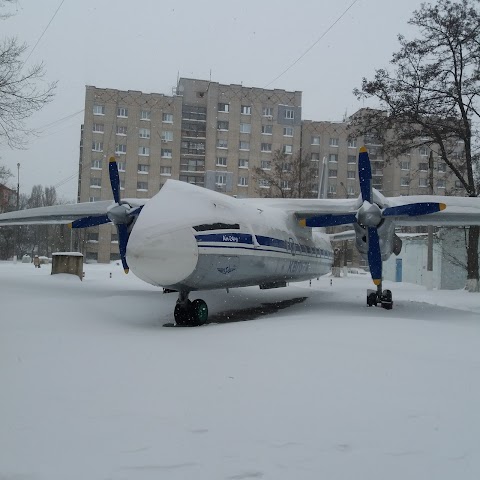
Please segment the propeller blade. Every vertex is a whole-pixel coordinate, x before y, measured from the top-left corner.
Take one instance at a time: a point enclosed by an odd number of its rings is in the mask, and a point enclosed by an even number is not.
[[[359,150],[358,164],[358,168],[360,187],[361,192],[362,200],[372,203],[371,196],[371,178],[372,180],[371,166],[367,150],[363,145]]]
[[[299,222],[300,226],[313,227],[326,227],[330,226],[347,224],[351,224],[356,222],[356,214],[341,214],[337,215],[331,214],[327,214],[325,215],[321,215],[300,220]]]
[[[126,250],[128,239],[128,229],[127,225],[123,224],[118,224],[117,227],[118,234],[119,248],[122,263],[125,273],[129,273],[129,268],[126,259]]]
[[[103,224],[108,223],[111,221],[107,215],[102,215],[98,216],[89,216],[76,220],[69,224],[69,228],[86,228]]]
[[[120,182],[117,163],[115,157],[110,157],[109,162],[109,173],[110,181],[114,199],[117,204],[121,203],[120,202],[120,193],[119,195],[120,187]]]
[[[400,215],[415,216],[429,214],[438,212],[443,210],[447,207],[444,203],[424,202],[422,203],[417,203],[398,206],[393,207],[389,207],[383,210],[382,215],[385,216],[402,216]]]
[[[382,280],[382,262],[380,245],[378,232],[376,227],[368,227],[368,261],[373,282],[375,285],[379,285]]]

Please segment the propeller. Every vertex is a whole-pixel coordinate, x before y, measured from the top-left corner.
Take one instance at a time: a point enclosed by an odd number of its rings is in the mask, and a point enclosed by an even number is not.
[[[109,208],[108,213],[95,216],[89,216],[78,219],[72,222],[69,226],[72,228],[86,228],[112,222],[116,225],[117,230],[120,255],[125,274],[129,272],[128,265],[126,259],[126,249],[129,237],[129,227],[133,220],[141,211],[143,207],[132,208],[128,203],[121,200],[120,195],[120,181],[117,163],[114,156],[109,158],[109,177],[114,200],[116,204]]]
[[[371,165],[366,147],[361,147],[359,152],[358,169],[362,204],[356,212],[345,213],[336,215],[332,214],[319,215],[300,220],[300,225],[310,227],[323,227],[357,223],[366,228],[366,236],[368,248],[368,261],[372,279],[375,285],[381,285],[382,279],[382,258],[378,228],[386,217],[416,216],[434,213],[445,209],[446,205],[442,203],[430,202],[421,202],[390,207],[382,209],[376,204],[372,202],[372,180]]]

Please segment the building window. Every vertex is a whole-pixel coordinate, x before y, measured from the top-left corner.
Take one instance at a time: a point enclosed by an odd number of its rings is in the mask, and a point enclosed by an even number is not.
[[[128,109],[124,107],[118,107],[117,110],[117,117],[127,118],[128,116]]]
[[[348,172],[347,170],[347,178],[350,179],[355,179],[356,177],[356,172],[354,171],[349,170]]]
[[[347,194],[350,195],[354,195],[355,193],[355,187],[351,185],[348,185],[347,188]]]
[[[292,170],[292,163],[288,162],[284,162],[282,165],[282,172],[291,172]]]
[[[336,186],[337,185],[332,184],[328,186],[328,193],[332,194],[336,194],[337,189]]]
[[[105,115],[105,106],[103,105],[94,105],[93,108],[93,114],[96,115]]]
[[[442,189],[446,188],[445,187],[445,180],[443,179],[438,179],[437,182],[437,188]]]
[[[139,137],[142,138],[149,139],[150,137],[150,129],[144,128],[140,128],[139,131]]]
[[[267,117],[273,117],[273,107],[263,107],[262,112],[262,116]]]
[[[140,115],[140,119],[143,120],[150,121],[151,117],[151,112],[148,110],[141,110]]]
[[[229,122],[227,121],[218,121],[217,124],[217,129],[219,130],[228,131],[229,129]]]
[[[320,136],[312,136],[311,139],[311,145],[320,145]]]
[[[423,146],[419,148],[419,152],[421,156],[428,156],[429,152],[428,153],[428,148],[424,146]]]
[[[339,172],[335,169],[329,169],[328,172],[329,178],[336,178],[337,176],[337,172]]]
[[[217,139],[217,148],[222,149],[227,149],[228,147],[228,143],[226,139]]]
[[[317,152],[312,152],[311,155],[311,160],[314,161],[319,161],[320,159],[320,154]]]
[[[428,163],[419,163],[419,171],[428,171]]]
[[[281,189],[284,190],[290,190],[290,182],[287,180],[282,180],[280,183]]]
[[[172,149],[161,149],[161,157],[164,158],[172,158]]]
[[[330,146],[333,147],[338,147],[339,145],[339,139],[337,138],[330,138],[329,143]]]
[[[101,183],[102,185],[101,178],[93,177],[92,177],[90,179],[90,186],[93,188],[101,188]]]
[[[218,103],[218,111],[221,112],[228,113],[229,111],[229,104],[227,103]]]
[[[103,142],[92,142],[92,151],[101,152],[103,152]]]
[[[251,124],[249,123],[240,123],[240,133],[245,133],[250,134],[251,132]]]
[[[410,181],[408,177],[401,177],[400,182],[400,186],[404,187],[408,187],[410,185]]]
[[[446,163],[442,162],[439,162],[437,168],[438,168],[438,172],[443,173],[447,172],[446,171],[447,166]]]
[[[168,166],[161,166],[160,169],[160,175],[171,176],[172,167]]]
[[[283,153],[289,155],[293,153],[293,146],[291,145],[283,145]]]
[[[294,131],[293,127],[287,126],[285,127],[283,127],[283,136],[293,137]]]
[[[173,141],[173,131],[162,131],[161,136],[161,140],[165,142],[168,142]]]
[[[427,187],[428,185],[428,183],[427,178],[419,178],[419,187]]]
[[[356,148],[357,146],[357,140],[355,139],[351,139],[349,140],[348,141],[348,148]]]
[[[137,183],[137,190],[143,191],[147,191],[148,189],[148,182],[140,181],[138,182]]]
[[[251,106],[242,105],[241,108],[241,114],[247,115],[251,115]]]
[[[96,133],[104,133],[104,126],[103,124],[99,124],[95,123],[94,122],[92,131]]]
[[[239,158],[238,163],[239,168],[248,168],[249,166],[249,160],[247,159],[240,159]]]
[[[455,180],[455,188],[462,188],[463,186],[461,181],[459,180]]]
[[[138,173],[144,174],[148,174],[149,170],[149,165],[145,164],[138,164]]]
[[[261,129],[262,134],[268,135],[272,135],[273,133],[273,126],[271,125],[262,125],[262,131]]]
[[[96,202],[101,200],[100,197],[96,196],[90,196],[89,198],[89,202]]]
[[[218,166],[222,166],[226,167],[227,165],[227,157],[217,157],[216,161],[216,165]]]
[[[400,162],[401,170],[410,170],[410,161],[402,161]]]
[[[125,180],[120,180],[120,190],[124,190],[125,188]]]
[[[102,160],[96,159],[98,160],[92,160],[91,167],[91,169],[102,169]]]
[[[264,179],[260,179],[258,183],[260,188],[270,188],[270,184],[269,180]]]
[[[149,147],[141,146],[138,149],[138,154],[141,156],[149,156],[150,154],[150,149]]]
[[[125,172],[126,164],[126,162],[122,161],[118,161],[117,163],[118,171],[121,172]]]
[[[248,187],[248,177],[244,177],[240,176],[238,180],[238,186],[247,187]]]
[[[169,113],[163,113],[162,118],[162,122],[165,123],[173,123],[173,114]]]
[[[246,151],[250,150],[250,143],[245,141],[240,141],[239,144],[239,149],[242,150]]]
[[[224,174],[217,173],[215,177],[215,181],[216,185],[220,185],[221,186],[226,185],[226,175]]]
[[[347,158],[347,163],[351,164],[355,164],[356,162],[356,156],[354,155],[348,155]]]
[[[285,111],[284,118],[287,119],[293,120],[295,117],[294,110],[292,109],[286,109]]]
[[[260,168],[264,170],[270,170],[271,168],[271,161],[265,160],[261,160],[261,163]]]
[[[111,242],[114,243],[118,243],[118,234],[116,233],[111,233]]]
[[[338,162],[338,154],[329,154],[329,162]]]
[[[127,134],[127,127],[125,126],[118,126],[117,124],[116,131],[116,135],[122,136],[126,136]]]
[[[88,232],[87,237],[87,241],[90,242],[98,242],[99,238],[99,233],[97,232]]]
[[[272,150],[272,144],[268,143],[261,143],[261,151],[264,152],[271,152]]]

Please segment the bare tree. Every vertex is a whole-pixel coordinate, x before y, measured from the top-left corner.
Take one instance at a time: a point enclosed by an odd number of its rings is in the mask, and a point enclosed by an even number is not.
[[[22,56],[27,48],[26,44],[20,43],[16,37],[0,40],[0,142],[8,144],[11,148],[22,148],[25,144],[26,134],[33,132],[26,128],[25,120],[52,100],[56,86],[56,82],[45,84],[43,80],[45,72],[43,63],[39,63],[27,68],[22,60]],[[7,19],[9,15],[0,10],[0,19]],[[0,1],[0,9],[4,8],[6,1]]]
[[[318,185],[317,171],[318,169],[317,165],[309,159],[302,157],[300,153],[296,155],[288,155],[279,150],[274,152],[271,160],[263,161],[260,167],[255,167],[253,170],[254,178],[260,186],[258,189],[260,196],[284,198],[312,198]]]
[[[478,0],[462,0],[458,2],[440,0],[435,4],[422,4],[421,8],[414,12],[409,24],[419,27],[420,36],[411,41],[399,35],[400,50],[392,55],[391,70],[378,69],[373,80],[363,79],[361,89],[353,90],[358,98],[375,98],[380,101],[381,110],[364,109],[360,115],[353,119],[355,134],[374,135],[381,138],[386,155],[397,157],[419,146],[428,146],[449,168],[451,173],[456,176],[468,196],[477,198],[479,191],[475,171],[479,164],[479,138],[477,126],[480,119],[480,17]],[[479,272],[478,249],[480,227],[472,226],[469,230],[469,238],[467,252],[467,288],[471,291],[479,291]]]

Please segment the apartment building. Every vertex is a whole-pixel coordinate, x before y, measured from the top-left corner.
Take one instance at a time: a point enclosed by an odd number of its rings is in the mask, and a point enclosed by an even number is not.
[[[96,201],[112,198],[108,172],[108,158],[115,155],[119,168],[122,198],[134,197],[148,198],[156,194],[169,177],[240,197],[256,196],[257,187],[251,174],[253,168],[268,164],[277,149],[291,156],[301,149],[301,93],[276,89],[272,90],[245,87],[241,85],[225,85],[204,80],[180,78],[171,96],[130,91],[86,87],[85,116],[81,134],[78,201]],[[118,259],[118,241],[115,229],[111,224],[87,230],[86,260],[104,262]]]

